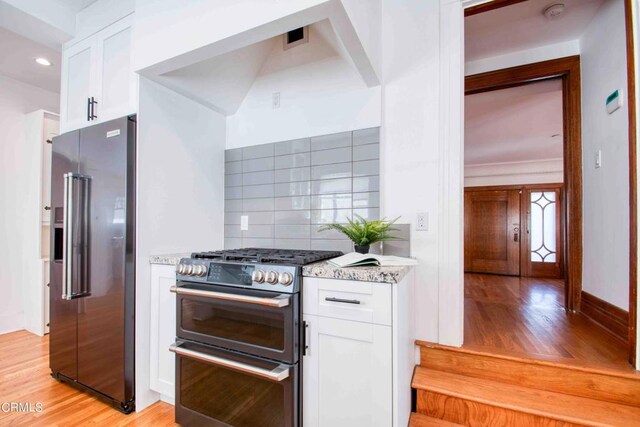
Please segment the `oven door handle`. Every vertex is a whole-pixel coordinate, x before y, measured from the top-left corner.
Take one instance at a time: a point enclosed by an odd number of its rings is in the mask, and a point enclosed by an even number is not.
[[[237,371],[247,373],[276,382],[280,382],[289,377],[290,369],[288,365],[279,365],[272,370],[263,369],[248,364],[227,359],[180,347],[183,342],[176,342],[169,347],[169,350],[181,356],[198,360],[203,362],[228,368]]]
[[[202,290],[175,286],[171,286],[170,291],[179,295],[195,296],[200,297],[233,301],[281,308],[290,305],[290,300],[289,296],[283,295],[273,298],[268,298],[251,296]]]

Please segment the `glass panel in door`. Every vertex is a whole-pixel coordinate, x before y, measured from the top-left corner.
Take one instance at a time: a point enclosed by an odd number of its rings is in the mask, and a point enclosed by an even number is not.
[[[560,187],[551,187],[543,188],[527,189],[528,212],[528,225],[527,234],[528,244],[522,249],[527,251],[526,262],[526,276],[563,279],[564,270],[563,261],[563,241],[562,192]]]

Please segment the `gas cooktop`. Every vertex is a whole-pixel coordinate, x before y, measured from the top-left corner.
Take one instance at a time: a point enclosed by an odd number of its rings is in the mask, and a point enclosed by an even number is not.
[[[256,248],[245,248],[239,249],[204,252],[196,252],[191,255],[191,259],[201,259],[225,261],[265,264],[295,265],[299,266],[336,257],[343,255],[341,251],[298,250],[274,249]]]

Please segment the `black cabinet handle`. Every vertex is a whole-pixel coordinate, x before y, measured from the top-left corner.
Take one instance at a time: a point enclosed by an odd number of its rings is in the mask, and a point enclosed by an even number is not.
[[[97,115],[95,113],[95,105],[98,103],[93,96],[90,99],[91,108],[90,119],[91,120],[97,119]]]
[[[325,300],[331,302],[345,303],[352,304],[360,304],[362,303],[358,300],[352,299],[354,300],[336,298],[332,297],[326,297]]]
[[[91,98],[87,98],[87,121],[90,121],[92,116],[91,111]]]
[[[307,349],[308,351],[309,346],[307,343],[307,329],[309,326],[308,322],[304,321],[303,322],[303,326],[302,330],[303,334],[302,340],[303,352],[303,356],[307,354]]]

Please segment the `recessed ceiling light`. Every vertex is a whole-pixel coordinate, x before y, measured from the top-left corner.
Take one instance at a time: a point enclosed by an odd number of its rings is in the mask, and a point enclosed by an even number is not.
[[[52,64],[48,59],[41,57],[37,57],[39,58],[34,58],[35,62],[43,66],[51,66]]]

